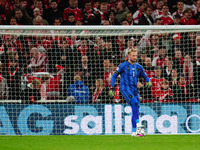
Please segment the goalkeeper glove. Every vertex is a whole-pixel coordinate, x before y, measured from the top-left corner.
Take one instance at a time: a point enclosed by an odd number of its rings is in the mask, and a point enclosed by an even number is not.
[[[150,88],[151,86],[152,88],[152,83],[151,82],[147,82],[146,85],[146,87]]]
[[[112,97],[116,96],[115,88],[113,87],[111,87],[111,91],[110,89],[108,96],[109,95],[110,98],[114,98]]]

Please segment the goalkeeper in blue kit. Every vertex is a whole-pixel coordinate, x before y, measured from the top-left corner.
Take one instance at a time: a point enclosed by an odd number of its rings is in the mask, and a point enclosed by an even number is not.
[[[144,134],[140,134],[140,131],[143,129],[144,132],[144,128],[139,121],[139,113],[140,99],[139,94],[137,89],[137,85],[138,79],[140,76],[144,78],[146,82],[146,86],[151,88],[152,84],[149,78],[146,74],[142,66],[136,62],[138,55],[136,49],[130,49],[128,52],[128,61],[126,61],[120,64],[117,68],[115,72],[112,76],[111,81],[111,89],[109,92],[109,97],[114,97],[115,95],[116,94],[114,88],[115,90],[114,84],[115,86],[115,81],[118,75],[122,76],[121,77],[120,82],[120,89],[121,93],[126,100],[129,105],[130,103],[130,105],[132,109],[132,136],[144,136]]]

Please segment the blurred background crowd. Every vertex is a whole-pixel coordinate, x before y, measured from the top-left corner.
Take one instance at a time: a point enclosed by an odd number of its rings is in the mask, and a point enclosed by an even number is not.
[[[153,87],[149,89],[144,87],[145,83],[142,79],[138,83],[138,88],[142,102],[173,102],[198,101],[200,93],[200,33],[193,31],[189,32],[165,32],[160,31],[129,35],[103,36],[89,36],[91,31],[82,31],[84,36],[74,36],[73,34],[64,36],[56,34],[57,30],[52,31],[40,31],[34,36],[20,34],[21,31],[15,30],[15,33],[19,32],[17,36],[8,31],[1,35],[0,42],[0,89],[1,99],[17,100],[22,99],[23,103],[33,103],[38,100],[59,99],[66,99],[70,102],[77,103],[122,103],[124,101],[120,93],[120,76],[116,81],[115,91],[116,95],[112,100],[108,96],[111,76],[119,64],[128,59],[128,49],[135,48],[138,52],[138,61],[143,67],[145,71],[152,81]],[[60,0],[59,1],[53,0],[1,0],[0,5],[0,24],[5,25],[112,25],[197,25],[200,21],[200,0],[193,1],[187,0],[180,0],[176,1],[168,0],[128,0],[124,1],[120,0]],[[47,32],[54,32],[51,37]]]

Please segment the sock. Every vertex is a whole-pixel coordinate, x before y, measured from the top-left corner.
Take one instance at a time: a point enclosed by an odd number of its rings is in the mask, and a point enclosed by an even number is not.
[[[137,127],[143,126],[141,124],[141,123],[137,123]]]
[[[139,119],[135,119],[136,124],[139,123]]]
[[[136,128],[132,128],[132,132],[136,132]]]

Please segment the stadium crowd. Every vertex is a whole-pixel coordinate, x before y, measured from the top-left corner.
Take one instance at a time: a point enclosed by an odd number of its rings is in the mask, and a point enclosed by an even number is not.
[[[2,35],[0,41],[1,45],[0,50],[0,94],[2,100],[6,99],[15,100],[22,99],[24,103],[33,103],[38,100],[59,99],[66,99],[71,102],[80,103],[122,103],[124,101],[120,93],[120,79],[116,80],[116,87],[115,85],[116,96],[112,99],[108,98],[108,93],[110,86],[110,79],[118,64],[127,60],[128,49],[135,48],[138,52],[139,56],[138,61],[144,68],[146,73],[151,79],[153,86],[149,89],[144,86],[144,81],[140,80],[137,85],[141,98],[143,102],[174,102],[196,101],[200,96],[200,34],[197,32],[172,33],[160,32],[129,36],[120,35],[122,36],[91,37],[84,31],[86,36],[55,36],[57,31],[55,30],[54,36],[43,36],[39,35],[31,36],[8,34]],[[140,25],[198,25],[200,22],[200,0],[193,1],[185,0],[174,1],[170,0],[129,0],[125,1],[119,0],[57,0],[34,0],[2,0],[0,3],[0,25],[61,25],[65,26],[70,25],[129,25],[133,26]],[[41,78],[33,76],[34,73],[40,73],[44,73]],[[22,80],[27,77],[29,81]],[[58,95],[52,92],[59,92]],[[25,87],[21,86],[25,83]]]

